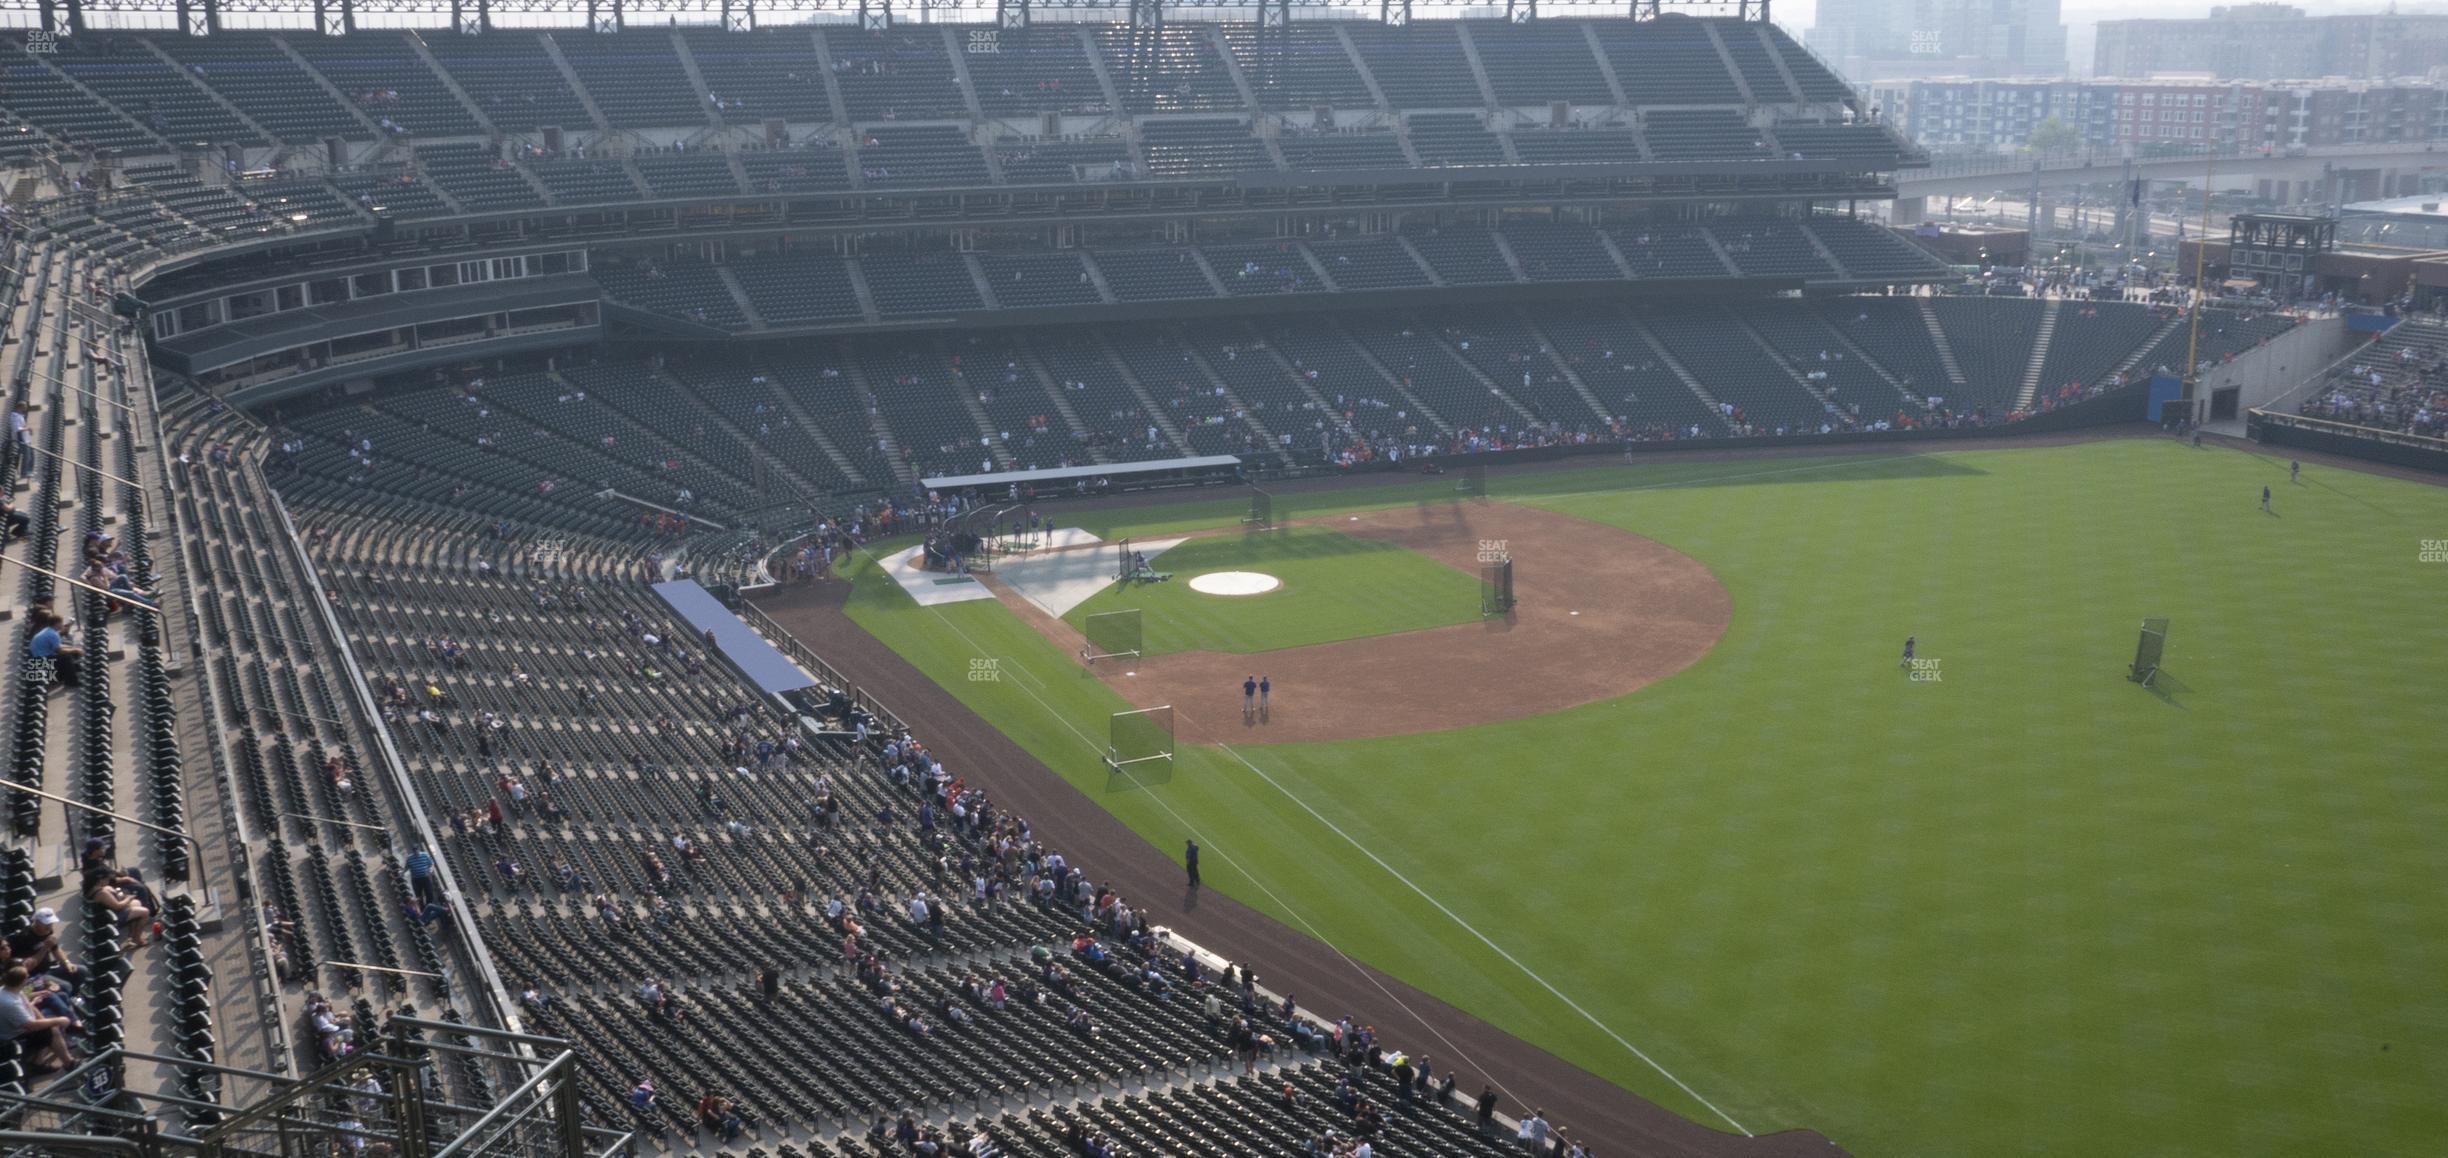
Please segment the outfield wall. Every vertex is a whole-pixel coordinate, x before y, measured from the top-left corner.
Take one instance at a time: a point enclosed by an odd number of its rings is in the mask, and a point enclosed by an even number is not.
[[[2248,414],[2247,433],[2252,440],[2265,445],[2294,447],[2433,472],[2448,473],[2448,442],[2271,412],[2256,411]]]
[[[2311,319],[2202,373],[2197,383],[2193,416],[2198,423],[2208,423],[2210,399],[2221,389],[2233,388],[2239,390],[2238,414],[2271,406],[2320,377],[2332,364],[2370,341],[2370,335],[2355,332],[2344,315]]]

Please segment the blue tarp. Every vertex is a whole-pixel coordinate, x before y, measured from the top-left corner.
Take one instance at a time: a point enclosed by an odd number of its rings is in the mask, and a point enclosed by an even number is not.
[[[653,585],[653,590],[701,637],[710,628],[721,651],[766,694],[776,694],[816,685],[816,681],[766,641],[693,580],[682,579]]]
[[[2181,401],[2183,392],[2183,383],[2181,378],[2171,375],[2160,374],[2152,377],[2149,382],[2149,388],[2147,417],[2150,422],[2162,422],[2163,409],[2168,403]]]

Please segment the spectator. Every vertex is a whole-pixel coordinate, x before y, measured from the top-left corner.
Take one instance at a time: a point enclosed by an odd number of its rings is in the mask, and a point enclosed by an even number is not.
[[[5,1034],[8,1040],[22,1042],[30,1047],[29,1063],[35,1070],[49,1072],[66,1070],[75,1064],[76,1060],[69,1046],[68,1031],[73,1021],[69,1016],[42,1013],[35,1004],[42,996],[33,990],[27,970],[19,965],[11,965],[0,977],[0,1034]]]
[[[74,689],[80,686],[83,649],[67,642],[65,634],[66,625],[58,614],[45,606],[33,610],[33,622],[37,628],[29,643],[29,655],[33,660],[47,662],[54,674],[58,686]]]

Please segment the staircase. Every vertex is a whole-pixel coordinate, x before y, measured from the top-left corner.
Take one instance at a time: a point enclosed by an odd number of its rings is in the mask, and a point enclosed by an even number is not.
[[[1455,21],[1454,29],[1458,36],[1471,72],[1483,100],[1483,109],[1494,109],[1502,107],[1494,94],[1490,80],[1479,55],[1467,21]]]
[[[598,130],[609,132],[613,126],[581,82],[550,32],[538,36],[543,48],[554,64],[568,90],[577,97]],[[584,35],[589,34],[582,31],[574,34]]]
[[[860,306],[863,318],[871,322],[878,321],[880,316],[869,287],[865,279],[860,259],[850,258],[844,262],[845,271]]]
[[[715,268],[718,279],[730,294],[745,316],[751,329],[759,330],[766,329],[768,325],[742,284],[738,280],[734,271],[728,265],[716,264]]]
[[[1390,370],[1373,352],[1355,338],[1337,321],[1335,325],[1339,338],[1350,346],[1353,352],[1382,378],[1388,389],[1393,390],[1403,401],[1409,412],[1425,419],[1441,433],[1450,436],[1455,432],[1455,427],[1434,410],[1424,404],[1403,385],[1401,377]]]
[[[1896,391],[1899,397],[1918,408],[1924,403],[1903,385],[1902,381],[1849,336],[1834,320],[1827,317],[1824,309],[1814,302],[1811,311],[1846,352],[1850,356],[1869,368]]]
[[[1612,426],[1613,415],[1565,357],[1551,338],[1528,311],[1517,308],[1516,313],[1523,326],[1539,343],[1544,354],[1602,424]]]
[[[1045,368],[1032,349],[1022,345],[1017,345],[1017,359],[1045,392],[1055,413],[1060,416],[1075,439],[1090,430],[1078,417],[1068,398],[1068,391],[1061,386]],[[1091,458],[1098,463],[1108,463],[1113,460],[1099,447],[1082,442]]]
[[[949,375],[950,364],[939,340],[935,346],[935,356],[944,363],[953,388],[998,467],[1007,470],[1016,468],[1019,462],[1006,446],[1002,435],[977,398],[975,390],[967,383],[965,375],[954,377]]]
[[[1210,385],[1222,391],[1222,397],[1230,403],[1233,412],[1262,439],[1265,451],[1276,452],[1282,449],[1274,433],[1215,370],[1212,365],[1199,350],[1186,344],[1183,348],[1191,363],[1205,378]]]
[[[1185,458],[1192,454],[1185,436],[1162,407],[1157,404],[1125,360],[1115,351],[1100,331],[1098,335],[1098,348],[1110,366],[1114,368],[1153,423]]]
[[[842,372],[853,387],[865,411],[871,432],[886,451],[889,466],[898,482],[905,488],[916,488],[919,481],[917,473],[904,454],[896,436],[885,422],[875,395],[856,358],[843,358]]]
[[[1723,415],[1723,406],[1677,358],[1656,337],[1645,324],[1637,318],[1627,317],[1633,330],[1704,406],[1721,427],[1726,425]]]
[[[2029,409],[2041,386],[2041,380],[2063,299],[2051,298],[2046,300],[2031,356],[2016,396],[2014,408],[2020,410]]]
[[[821,449],[845,478],[862,487],[873,484],[807,409],[793,391],[777,383],[767,391],[776,399],[791,421]]]
[[[1540,419],[1511,395],[1503,384],[1494,381],[1454,345],[1442,330],[1416,323],[1416,332],[1431,334],[1447,357],[1471,376],[1474,380],[1518,414],[1526,422],[1538,423]]]
[[[673,50],[690,85],[699,102],[701,110],[709,125],[718,125],[721,120],[709,98],[709,87],[690,49],[686,38],[675,29],[670,32]]]
[[[823,494],[826,489],[797,474],[779,455],[760,453],[766,465],[799,495]],[[761,445],[755,436],[743,428],[718,406],[703,407],[715,426],[739,441],[742,446],[756,448]],[[665,370],[656,370],[654,376],[657,380],[668,384],[677,392],[685,394],[692,391],[688,385]],[[719,471],[729,473],[727,469],[718,464],[708,464]],[[672,432],[663,432],[666,438],[677,440]],[[754,480],[753,476],[747,480],[753,486]]]
[[[1939,361],[1947,376],[1949,384],[1954,387],[1964,386],[1967,381],[1955,357],[1948,339],[1929,298],[1919,298],[1917,304],[1926,328],[1933,342]]]
[[[2190,314],[2180,312],[2171,318],[2146,341],[2113,369],[2111,375],[2121,375],[2126,382],[2133,382],[2135,370],[2141,369],[2141,363],[2179,330],[2189,324]]]
[[[448,72],[433,55],[422,34],[414,30],[408,30],[403,34],[419,59],[446,90],[454,94],[474,121],[490,136],[500,136],[499,131],[479,104]]]

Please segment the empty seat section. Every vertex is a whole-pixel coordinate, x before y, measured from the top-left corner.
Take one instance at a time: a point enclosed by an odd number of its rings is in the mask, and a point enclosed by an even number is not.
[[[1428,275],[1396,239],[1389,235],[1348,240],[1311,242],[1309,247],[1339,289],[1352,290],[1423,287],[1433,284]]]
[[[1892,419],[1901,407],[1919,412],[1920,405],[1903,401],[1896,390],[1871,365],[1850,353],[1821,320],[1800,302],[1775,302],[1744,309],[1741,314],[1793,371],[1803,377],[1845,411],[1865,423]]]
[[[1026,364],[1014,338],[1006,332],[966,335],[944,353],[953,368],[955,386],[976,396],[1002,446],[1018,469],[1043,469],[1082,464],[1089,460],[1084,438],[1064,421],[1036,373]]]
[[[1851,87],[1835,75],[1814,55],[1776,24],[1765,24],[1765,29],[1778,54],[1799,85],[1803,99],[1808,102],[1840,102],[1850,100],[1854,95]]]
[[[1623,276],[1590,226],[1576,222],[1545,222],[1532,220],[1509,222],[1503,226],[1503,236],[1512,249],[1526,279],[1533,281],[1599,281],[1620,280]]]
[[[1166,178],[1196,177],[1275,168],[1264,144],[1251,134],[1251,126],[1245,121],[1219,119],[1151,120],[1142,123],[1142,145],[1151,177]]]
[[[1554,342],[1555,356],[1572,368],[1615,421],[1622,437],[1645,440],[1724,436],[1726,429],[1721,417],[1701,402],[1619,310],[1610,307],[1562,305],[1537,311],[1539,326]]]
[[[1073,139],[1005,138],[994,143],[995,157],[1007,184],[1063,184],[1110,179],[1128,175],[1131,165],[1129,144],[1117,136]]]
[[[1394,108],[1471,109],[1486,107],[1487,101],[1477,85],[1469,60],[1460,44],[1457,24],[1445,21],[1426,21],[1399,27],[1356,21],[1344,28],[1389,102]]]
[[[1643,159],[1636,135],[1626,127],[1585,129],[1517,129],[1511,134],[1515,150],[1524,162],[1536,164],[1639,162]]]
[[[390,122],[412,136],[437,137],[472,135],[481,131],[469,110],[421,58],[401,32],[366,30],[334,38],[302,33],[285,34],[286,43],[371,119]]]
[[[162,147],[146,126],[92,96],[31,57],[13,54],[0,60],[0,105],[16,118],[76,146],[106,148],[129,153],[154,152]]]
[[[1220,25],[1224,39],[1263,109],[1306,111],[1317,106],[1354,109],[1374,106],[1372,97],[1333,24],[1294,22],[1280,36],[1245,22]]]
[[[1740,433],[1766,435],[1812,431],[1833,420],[1820,403],[1778,362],[1762,349],[1723,310],[1703,307],[1644,310],[1641,316],[1663,345],[1719,402],[1735,409],[1728,421]]]
[[[1119,462],[1177,456],[1181,451],[1155,427],[1145,407],[1093,337],[1075,332],[1063,332],[1032,339],[1030,344],[1082,424],[1088,429],[1090,443],[1108,457]]]
[[[394,173],[368,172],[335,175],[330,179],[337,190],[368,212],[408,218],[440,216],[449,214],[449,208],[432,189],[412,172],[403,171]]]
[[[575,93],[558,80],[559,70],[534,33],[500,31],[480,36],[426,36],[427,49],[498,131],[525,134],[545,124],[582,131],[594,123]]]
[[[1509,310],[1442,311],[1423,320],[1446,332],[1460,355],[1544,423],[1575,431],[1602,429],[1607,416],[1594,412],[1568,381],[1546,343]]]
[[[1939,298],[1930,302],[1966,384],[1924,393],[1944,395],[1948,409],[1965,412],[1981,405],[2001,409],[2016,396],[2037,344],[2042,302],[2017,298]]]
[[[1743,97],[1710,39],[1705,24],[1695,19],[1673,18],[1643,22],[1607,21],[1595,23],[1594,29],[1628,100],[1635,105],[1739,104]]]
[[[742,151],[738,158],[747,175],[750,192],[796,194],[844,190],[852,187],[845,152],[839,147],[816,141],[796,148]]]
[[[1500,165],[1506,163],[1502,144],[1478,114],[1464,113],[1414,114],[1409,115],[1407,126],[1411,144],[1424,166]]]
[[[965,40],[965,63],[982,110],[989,116],[1020,116],[1050,112],[1071,115],[1102,115],[1111,111],[1079,31],[1067,23],[993,30],[985,40]]]
[[[539,207],[545,202],[528,180],[493,148],[482,144],[419,145],[415,153],[416,162],[427,178],[470,211],[506,210]]]
[[[739,181],[732,168],[729,155],[715,151],[695,150],[691,151],[657,151],[642,153],[634,157],[634,163],[655,197],[665,198],[735,196],[743,193]]]
[[[1804,225],[1834,257],[1843,270],[1859,280],[1886,277],[1934,278],[1945,275],[1944,264],[1923,248],[1875,223],[1837,218],[1814,218]]]
[[[369,135],[365,126],[307,74],[268,34],[228,33],[205,37],[164,36],[153,41],[190,73],[283,143],[319,144],[326,135],[362,139]]]
[[[1712,222],[1709,229],[1735,266],[1746,276],[1793,276],[1815,279],[1834,278],[1835,272],[1820,255],[1797,223],[1783,220],[1734,218]]]
[[[1322,292],[1324,288],[1294,241],[1236,244],[1208,244],[1201,247],[1203,254],[1228,293],[1233,296]]]
[[[1396,319],[1356,318],[1347,329],[1407,390],[1456,429],[1518,428],[1522,423],[1521,415],[1488,389],[1478,376],[1423,327]]]
[[[1446,285],[1505,284],[1519,280],[1487,231],[1476,226],[1450,225],[1405,230],[1404,235]]]
[[[1533,106],[1561,100],[1578,105],[1612,106],[1616,101],[1584,34],[1582,21],[1543,20],[1527,23],[1480,21],[1465,25],[1500,104],[1511,106]]]
[[[180,69],[153,53],[138,36],[104,34],[60,37],[50,62],[70,77],[182,149],[238,143],[252,146],[265,143],[258,134],[189,80]]]
[[[778,118],[790,123],[822,123],[836,119],[826,92],[823,71],[806,28],[788,26],[744,32],[697,28],[680,31],[707,90],[707,100],[716,116],[732,124],[752,124],[766,118]]]
[[[2076,391],[2105,382],[2118,365],[2151,340],[2164,320],[2157,310],[2139,303],[2062,301],[2038,383],[2042,399],[2071,387]]]
[[[1771,157],[1765,138],[1735,110],[1660,110],[1644,113],[1644,134],[1653,156],[1659,160],[1767,159]]]
[[[841,257],[829,253],[797,252],[734,261],[730,268],[760,316],[770,325],[777,326],[859,321],[862,316],[855,291]]]
[[[858,149],[858,165],[868,186],[984,186],[992,183],[982,153],[960,126],[873,126],[862,131]]]
[[[1122,301],[1188,300],[1215,297],[1215,291],[1187,249],[1100,249],[1092,255],[1115,299]]]
[[[1263,449],[1263,443],[1238,414],[1228,395],[1222,393],[1173,334],[1137,332],[1122,337],[1113,346],[1146,392],[1165,413],[1196,454],[1235,454]]]
[[[238,190],[241,195],[261,207],[274,221],[295,228],[312,228],[359,224],[363,219],[329,187],[319,182],[276,180],[244,183]]]
[[[823,30],[847,116],[856,122],[958,119],[967,117],[966,105],[945,49],[943,29],[927,25],[876,30],[831,27]]]
[[[1949,395],[1949,379],[1916,300],[1875,297],[1839,297],[1822,299],[1815,304],[1827,325],[1848,337],[1896,377],[1900,386],[1915,398]]]
[[[878,312],[885,317],[942,315],[984,308],[966,263],[954,254],[913,255],[872,253],[860,257],[861,268]]]
[[[1775,60],[1759,35],[1762,24],[1723,22],[1717,26],[1728,55],[1735,62],[1736,70],[1757,104],[1785,104],[1800,99],[1778,70]]]
[[[641,195],[619,158],[546,156],[528,159],[525,165],[547,189],[556,203],[566,205],[636,201]]]
[[[1700,227],[1674,224],[1615,226],[1608,231],[1636,277],[1673,278],[1717,278],[1734,276],[1735,272],[1717,253],[1705,232]]]
[[[570,31],[552,33],[556,46],[607,121],[619,128],[702,125],[707,119],[706,105],[684,70],[669,30],[649,27],[605,34]]]
[[[1783,156],[1807,159],[1835,159],[1871,167],[1893,167],[1901,156],[1901,142],[1883,127],[1876,125],[1786,121],[1774,124],[1771,129]]]
[[[897,441],[921,477],[950,474],[983,473],[998,469],[987,443],[956,394],[948,363],[924,340],[858,342],[856,356],[865,379]]]
[[[714,267],[697,262],[627,264],[597,264],[593,271],[610,298],[639,308],[712,325],[735,329],[747,321]]]
[[[980,254],[979,260],[998,303],[1002,308],[1034,308],[1098,303],[1102,299],[1086,270],[1081,254],[1073,253],[1044,253]]]
[[[1319,170],[1354,169],[1407,169],[1410,163],[1394,133],[1388,130],[1376,130],[1363,132],[1328,130],[1324,131],[1290,132],[1279,135],[1277,145],[1292,169]]]
[[[1094,35],[1108,74],[1127,113],[1138,114],[1240,110],[1244,103],[1205,26],[1137,27],[1111,24],[1096,26]]]

